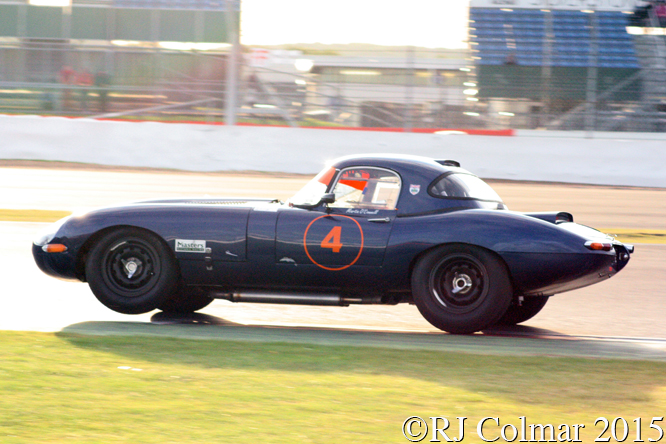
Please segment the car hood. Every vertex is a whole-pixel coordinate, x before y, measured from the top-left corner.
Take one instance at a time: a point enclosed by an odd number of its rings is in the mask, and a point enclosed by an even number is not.
[[[179,198],[157,199],[120,203],[115,205],[101,207],[73,214],[55,223],[49,230],[59,230],[61,226],[66,225],[92,223],[102,225],[94,226],[98,229],[111,219],[108,217],[122,217],[131,220],[131,215],[158,214],[190,213],[196,210],[217,208],[221,210],[235,212],[239,211],[246,212],[256,209],[270,208],[270,211],[275,211],[284,205],[277,199],[239,198],[222,198],[205,196],[200,198]]]
[[[163,205],[167,206],[182,205],[228,205],[233,206],[256,207],[256,206],[271,203],[279,203],[279,199],[246,198],[231,198],[209,197],[203,197],[199,198],[177,198],[139,201],[130,203],[125,205]]]

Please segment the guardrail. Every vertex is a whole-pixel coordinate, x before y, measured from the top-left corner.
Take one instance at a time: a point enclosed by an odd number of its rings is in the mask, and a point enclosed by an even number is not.
[[[346,130],[326,131],[319,129],[251,126],[226,126],[116,121],[29,116],[0,116],[0,158],[63,161],[125,166],[179,169],[195,171],[241,171],[245,170],[315,174],[327,161],[340,156],[364,153],[398,153],[459,160],[463,167],[485,178],[649,187],[666,187],[666,178],[661,167],[666,163],[666,135],[654,133],[625,134],[619,139],[616,133],[595,133],[592,139],[587,132],[518,131],[515,137],[501,137],[461,134],[457,131],[444,131],[437,133],[413,133]]]

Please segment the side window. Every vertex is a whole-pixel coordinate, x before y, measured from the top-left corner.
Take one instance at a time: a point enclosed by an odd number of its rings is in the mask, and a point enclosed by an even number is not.
[[[454,175],[448,175],[435,182],[430,188],[430,192],[437,197],[464,198],[468,196],[464,187],[462,187],[460,183]]]
[[[378,168],[361,167],[342,170],[333,191],[336,197],[336,201],[328,206],[335,208],[359,208],[391,210],[395,209],[400,191],[401,183],[399,176],[394,172]]]
[[[436,180],[429,188],[429,194],[438,198],[467,199],[474,199],[502,203],[501,199],[493,189],[481,179],[473,175],[460,173],[451,173],[443,176]]]

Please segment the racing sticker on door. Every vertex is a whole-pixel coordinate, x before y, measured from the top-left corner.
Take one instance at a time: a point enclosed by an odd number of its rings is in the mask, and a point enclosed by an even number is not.
[[[310,222],[304,233],[303,242],[305,252],[310,261],[321,268],[332,271],[339,271],[350,267],[356,263],[362,254],[364,243],[363,229],[357,220],[351,217],[342,215],[325,215],[316,218]]]

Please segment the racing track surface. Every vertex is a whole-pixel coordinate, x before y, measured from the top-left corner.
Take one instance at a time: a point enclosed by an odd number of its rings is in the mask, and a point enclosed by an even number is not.
[[[305,176],[259,175],[259,174],[192,174],[174,172],[124,172],[78,168],[0,167],[0,208],[76,210],[143,198],[214,195],[214,196],[275,197],[285,199],[310,178]],[[647,346],[666,350],[666,244],[639,244],[628,266],[610,281],[553,297],[541,313],[521,326],[507,331],[486,332],[493,335],[550,337],[579,341],[598,338],[653,338]],[[153,329],[163,327],[162,333],[175,326],[150,326],[151,317],[157,322],[173,322],[154,313],[131,317],[110,311],[97,302],[86,285],[55,280],[44,275],[35,267],[30,253],[30,241],[44,224],[0,222],[0,291],[3,308],[0,310],[0,329],[55,331],[124,331],[133,326],[147,334],[160,334]],[[231,337],[266,336],[267,327],[280,326],[283,332],[295,337],[303,334],[303,327],[315,327],[314,332],[335,328],[343,336],[350,332],[371,331],[381,336],[352,336],[353,341],[371,340],[369,338],[382,337],[378,332],[392,332],[411,342],[415,333],[423,340],[438,331],[422,319],[415,306],[292,307],[291,305],[235,304],[218,300],[202,311],[204,315],[193,319],[193,323],[223,324]],[[666,189],[628,189],[577,185],[491,182],[511,209],[521,211],[563,210],[573,212],[576,222],[612,230],[614,228],[666,230]],[[557,348],[546,353],[558,354]],[[275,328],[267,333],[274,336]],[[238,330],[243,325],[253,326]]]

